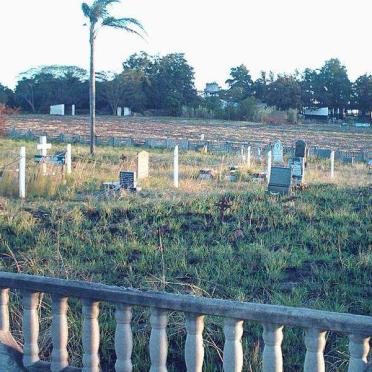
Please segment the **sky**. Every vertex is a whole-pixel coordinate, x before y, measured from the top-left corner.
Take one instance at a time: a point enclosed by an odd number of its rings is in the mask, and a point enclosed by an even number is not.
[[[256,79],[261,70],[291,73],[297,68],[301,71],[306,67],[319,68],[327,59],[338,58],[345,64],[352,80],[365,73],[372,74],[372,0],[151,0],[122,0],[121,4],[116,5],[111,9],[115,16],[134,17],[141,21],[148,34],[145,41],[133,35],[108,28],[100,30],[97,41],[96,63],[99,70],[120,72],[123,61],[132,54],[143,50],[151,54],[163,55],[173,52],[183,52],[195,71],[197,89],[203,89],[206,82],[217,81],[221,86],[229,76],[230,68],[244,63]],[[88,32],[81,9],[81,0],[0,0],[0,83],[14,88],[19,73],[40,65],[75,65],[88,69],[89,55]]]

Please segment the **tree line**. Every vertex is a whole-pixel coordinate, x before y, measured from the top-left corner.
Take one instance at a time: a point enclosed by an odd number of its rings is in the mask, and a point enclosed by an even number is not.
[[[372,110],[372,75],[366,74],[359,77],[353,82],[349,79],[346,68],[338,59],[329,59],[318,69],[307,69],[290,74],[276,74],[263,71],[255,81],[246,66],[242,65],[231,68],[229,77],[226,81],[227,88],[208,95],[197,92],[194,81],[194,69],[189,64],[182,53],[174,53],[163,56],[154,56],[141,52],[131,56],[123,62],[121,73],[96,72],[97,88],[97,97],[96,108],[98,113],[116,113],[117,107],[124,106],[130,107],[133,112],[158,115],[219,117],[229,119],[252,119],[253,112],[264,105],[283,111],[291,109],[300,110],[307,108],[327,107],[336,112],[341,113],[348,109],[359,110],[360,115],[364,116]],[[87,71],[76,66],[44,66],[33,68],[21,74],[14,90],[0,84],[0,102],[10,107],[18,107],[22,112],[33,113],[48,113],[50,105],[62,103],[68,105],[75,104],[79,113],[89,113],[89,75]]]

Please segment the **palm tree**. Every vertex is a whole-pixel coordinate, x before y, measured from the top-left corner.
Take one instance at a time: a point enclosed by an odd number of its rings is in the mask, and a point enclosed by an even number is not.
[[[120,3],[120,0],[95,0],[90,7],[87,3],[82,3],[82,10],[84,14],[89,20],[90,32],[90,36],[89,40],[90,44],[90,152],[93,156],[95,152],[95,103],[96,99],[95,82],[95,62],[94,58],[95,54],[95,41],[99,29],[106,26],[124,30],[142,37],[141,31],[145,32],[143,27],[139,21],[133,18],[116,18],[110,15],[108,8],[111,5],[115,3]]]

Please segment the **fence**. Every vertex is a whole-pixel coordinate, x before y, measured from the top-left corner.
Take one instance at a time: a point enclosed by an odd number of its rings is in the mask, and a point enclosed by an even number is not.
[[[241,151],[242,146],[246,147],[251,146],[253,154],[260,152],[265,153],[269,151],[270,145],[262,145],[258,143],[220,141],[200,141],[185,139],[154,138],[138,139],[123,137],[101,137],[97,136],[96,141],[98,145],[107,145],[116,147],[137,146],[142,146],[156,149],[170,149],[178,145],[180,150],[198,150],[206,146],[210,152],[217,153],[237,153]],[[372,156],[371,151],[357,151],[335,150],[335,160],[347,163],[360,162],[367,162]],[[57,142],[73,143],[78,144],[89,144],[89,136],[73,135],[67,135],[61,134],[56,136],[48,136],[49,140]],[[17,139],[21,138],[34,140],[42,136],[48,134],[42,131],[19,131],[12,129],[7,133],[9,137]],[[309,156],[325,159],[329,159],[332,149],[327,149],[315,147],[309,148]],[[294,155],[294,147],[285,147],[284,150],[288,155]]]
[[[116,304],[116,324],[115,345],[116,359],[115,371],[128,372],[133,368],[131,360],[133,342],[131,328],[132,306],[151,307],[150,323],[152,328],[149,343],[149,349],[152,372],[167,372],[167,354],[168,342],[167,335],[168,311],[185,312],[187,333],[185,347],[185,361],[188,371],[202,371],[204,352],[202,337],[205,315],[224,317],[224,334],[223,367],[224,371],[241,371],[243,366],[243,352],[242,347],[243,321],[257,322],[263,325],[263,339],[265,343],[262,359],[264,372],[281,372],[283,368],[283,360],[281,348],[283,337],[283,326],[299,327],[305,330],[306,354],[304,364],[304,372],[325,372],[325,364],[323,352],[326,344],[326,330],[336,331],[348,335],[350,356],[348,372],[366,371],[369,348],[369,337],[372,333],[372,317],[289,307],[211,299],[186,295],[169,294],[160,292],[142,291],[99,284],[9,273],[0,273],[0,370],[5,371],[17,371],[22,369],[8,368],[16,365],[18,356],[18,365],[34,371],[49,370],[53,372],[62,371],[99,371],[99,325],[98,318],[100,301]],[[83,369],[69,367],[67,347],[68,336],[67,305],[68,297],[79,298],[82,302],[83,330],[82,334],[83,352]],[[38,306],[40,293],[47,293],[52,295],[52,332],[53,350],[50,364],[39,360],[38,336],[39,332]],[[20,289],[22,293],[24,346],[22,350],[12,338],[9,323],[9,289]]]

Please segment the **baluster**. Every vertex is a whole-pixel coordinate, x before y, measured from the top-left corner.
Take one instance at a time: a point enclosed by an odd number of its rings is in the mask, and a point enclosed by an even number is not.
[[[131,372],[133,368],[131,358],[133,343],[131,326],[132,312],[131,307],[123,304],[118,304],[116,308],[115,318],[117,323],[116,327],[115,338],[115,348],[117,359],[115,366],[116,372]]]
[[[9,300],[9,289],[5,288],[1,288],[0,291],[1,291],[0,296],[0,331],[7,332],[11,331],[10,330],[9,325],[9,310],[8,306]]]
[[[166,329],[168,317],[167,316],[167,312],[161,309],[153,308],[151,312],[150,322],[152,327],[150,339],[150,353],[151,365],[150,372],[167,372],[166,362],[167,358],[168,344]]]
[[[223,368],[225,372],[229,371],[234,372],[238,372],[242,370],[243,366],[243,353],[241,341],[242,336],[243,332],[243,321],[229,318],[224,319],[224,330],[225,338],[223,364]]]
[[[23,357],[23,363],[26,368],[31,366],[35,363],[39,361],[39,349],[38,345],[39,325],[38,313],[37,309],[39,302],[39,293],[34,293],[24,291],[26,292],[22,292],[23,298],[22,297],[23,307],[23,332],[24,336]]]
[[[52,316],[53,314],[52,323],[52,336],[53,348],[52,352],[51,359],[52,360],[50,370],[53,372],[59,372],[68,366],[68,354],[67,350],[68,334],[67,309],[68,311],[68,298],[56,296],[52,295]]]
[[[82,337],[83,341],[83,372],[99,372],[99,357],[98,353],[99,347],[99,326],[98,322],[99,308],[99,303],[91,300],[83,300],[83,333]]]
[[[263,355],[263,372],[283,372],[283,361],[282,356],[281,345],[283,338],[283,334],[282,332],[283,326],[269,323],[265,323],[264,328],[263,337],[265,345]]]
[[[305,344],[307,349],[305,358],[304,369],[305,372],[325,372],[325,365],[323,352],[326,344],[326,332],[318,329],[305,329]]]
[[[367,365],[367,357],[370,349],[369,345],[369,341],[370,337],[359,335],[353,334],[349,336],[349,348],[350,358],[348,372],[357,372],[364,371]]]
[[[202,335],[204,327],[204,316],[192,314],[186,314],[186,326],[187,334],[185,348],[185,359],[187,370],[189,372],[201,372],[202,370],[204,355],[203,337]]]

